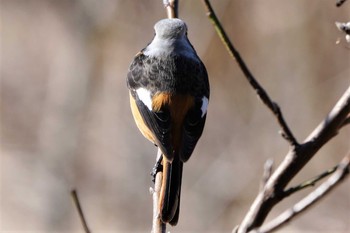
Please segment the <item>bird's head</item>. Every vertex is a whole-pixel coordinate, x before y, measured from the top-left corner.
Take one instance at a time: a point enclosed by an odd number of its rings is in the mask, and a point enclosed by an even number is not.
[[[170,19],[163,19],[157,22],[154,27],[155,31],[155,35],[152,41],[143,51],[145,55],[153,57],[166,57],[172,54],[180,54],[186,56],[192,57],[196,57],[196,53],[194,50],[187,37],[187,27],[184,21],[176,18]]]
[[[155,31],[155,36],[159,38],[160,39],[180,39],[187,35],[187,27],[184,21],[181,20],[176,18],[172,18],[170,19],[163,19],[157,22],[154,27]]]

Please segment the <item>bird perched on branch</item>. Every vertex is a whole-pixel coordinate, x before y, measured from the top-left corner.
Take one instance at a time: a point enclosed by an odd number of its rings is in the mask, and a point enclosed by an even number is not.
[[[163,178],[159,201],[160,218],[165,223],[176,225],[178,221],[183,163],[189,159],[203,131],[209,99],[209,83],[206,69],[187,37],[187,27],[183,20],[177,19],[162,19],[154,25],[155,35],[152,41],[136,55],[129,68],[127,76],[127,85],[130,91],[130,101],[132,113],[137,126],[143,135],[158,147],[162,155],[158,162],[158,169],[163,171]]]

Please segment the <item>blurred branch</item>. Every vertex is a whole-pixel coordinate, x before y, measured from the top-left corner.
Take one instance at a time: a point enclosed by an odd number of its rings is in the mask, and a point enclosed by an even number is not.
[[[345,2],[347,1],[345,0],[337,0],[336,2],[336,6],[339,7]]]
[[[291,208],[287,210],[274,219],[267,223],[261,227],[250,232],[259,233],[266,233],[271,232],[278,229],[287,223],[299,214],[307,209],[320,200],[328,194],[349,174],[350,164],[350,152],[336,167],[334,174],[326,181],[322,184],[316,189],[296,204]]]
[[[299,145],[296,139],[291,131],[288,126],[277,103],[273,102],[269,96],[263,88],[254,77],[238,52],[228,37],[226,33],[216,15],[211,5],[209,0],[202,0],[207,11],[207,15],[213,24],[215,28],[218,35],[227,49],[230,55],[235,59],[248,81],[264,104],[270,109],[275,116],[282,130],[282,136],[289,142],[292,147],[296,147]]]
[[[178,0],[163,0],[163,4],[166,9],[167,13],[167,17],[170,18],[178,18]]]
[[[82,224],[84,229],[85,233],[91,233],[91,232],[88,227],[87,222],[85,218],[84,214],[81,207],[77,192],[74,188],[71,192],[71,194],[73,201],[74,202],[80,218]]]

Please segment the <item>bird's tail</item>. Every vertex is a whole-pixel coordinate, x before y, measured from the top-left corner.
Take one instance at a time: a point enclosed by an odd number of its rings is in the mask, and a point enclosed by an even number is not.
[[[159,204],[160,208],[160,218],[164,223],[168,223],[173,226],[177,224],[179,216],[181,185],[182,176],[183,162],[179,160],[179,156],[175,156],[172,162],[168,161],[164,155],[163,158],[163,175],[162,186],[160,194]]]

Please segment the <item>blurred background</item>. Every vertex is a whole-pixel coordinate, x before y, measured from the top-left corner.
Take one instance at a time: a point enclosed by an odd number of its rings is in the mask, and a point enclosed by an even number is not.
[[[153,38],[153,24],[166,16],[161,0],[132,1],[112,0],[1,0],[1,184],[1,232],[82,232],[81,224],[69,193],[72,188],[76,188],[89,225],[93,232],[149,232],[151,228],[152,199],[148,189],[152,185],[149,173],[155,162],[156,148],[139,133],[132,119],[125,80],[128,67],[135,54]],[[236,64],[230,57],[219,39],[206,15],[201,1],[180,1],[179,14],[188,24],[190,39],[207,68],[211,84],[211,97],[205,131],[190,160],[185,164],[179,225],[169,230],[173,232],[230,232],[243,218],[258,191],[264,162],[272,157],[277,165],[288,152],[288,145],[278,133],[279,128],[271,114],[257,98]],[[227,32],[256,77],[275,101],[279,103],[288,123],[298,140],[302,141],[324,118],[350,84],[350,51],[342,33],[335,28],[335,21],[350,21],[350,1],[340,8],[335,8],[335,1],[303,0],[288,1],[284,0],[257,1],[219,0],[212,3]],[[350,231],[350,184],[349,178],[318,204],[279,232],[322,232],[343,233]],[[350,132],[348,127],[323,148],[293,181],[292,185],[313,177],[338,163],[350,149]],[[272,211],[269,220],[313,190],[307,189],[285,200]]]

